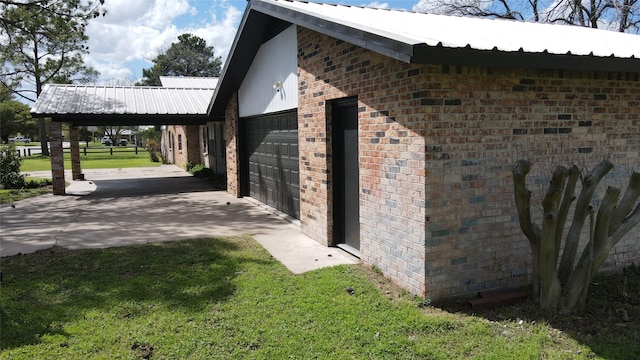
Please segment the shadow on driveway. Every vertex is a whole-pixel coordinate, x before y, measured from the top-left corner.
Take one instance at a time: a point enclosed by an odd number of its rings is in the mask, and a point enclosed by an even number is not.
[[[80,186],[95,185],[95,191],[85,196],[60,196],[46,195],[17,202],[14,208],[7,206],[0,209],[2,230],[0,234],[0,250],[3,256],[27,253],[56,245],[72,249],[110,247],[153,242],[228,235],[255,234],[293,227],[294,225],[248,201],[230,196],[226,192],[212,190],[210,185],[174,166],[157,168],[124,169],[85,171],[86,180]]]

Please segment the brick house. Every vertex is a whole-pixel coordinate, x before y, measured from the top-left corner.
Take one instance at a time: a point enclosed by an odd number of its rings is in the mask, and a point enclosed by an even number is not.
[[[224,147],[224,123],[208,121],[205,125],[167,125],[162,128],[161,151],[164,162],[177,165],[186,169],[188,164],[201,164],[211,169],[216,173],[224,173],[226,169]],[[161,86],[177,89],[215,89],[219,78],[211,77],[165,76],[160,76]]]
[[[530,179],[537,209],[553,166],[577,164],[589,169],[607,157],[617,166],[605,183],[625,188],[630,171],[640,166],[640,36],[577,27],[421,14],[409,12],[282,0],[250,0],[208,111],[211,117],[225,123],[228,191],[237,196],[250,196],[300,219],[300,231],[326,246],[342,246],[412,292],[434,299],[489,289],[524,285],[530,281],[530,249],[520,230],[514,204],[511,171],[516,159],[525,158],[535,164]],[[611,270],[640,261],[639,231],[627,234],[604,265]]]

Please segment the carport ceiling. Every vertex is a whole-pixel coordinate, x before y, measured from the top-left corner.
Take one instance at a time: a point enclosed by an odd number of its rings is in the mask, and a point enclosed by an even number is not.
[[[202,125],[214,119],[207,116],[207,108],[215,89],[152,87],[77,85],[50,84],[45,86],[31,111],[32,116],[38,118],[47,117],[53,120],[76,126],[135,125]]]

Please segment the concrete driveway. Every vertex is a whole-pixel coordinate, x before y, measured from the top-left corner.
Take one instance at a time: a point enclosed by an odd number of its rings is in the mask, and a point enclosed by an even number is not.
[[[0,210],[0,254],[4,256],[29,253],[56,245],[71,249],[100,248],[218,236],[250,234],[295,274],[327,266],[356,263],[357,259],[337,248],[328,248],[301,234],[298,225],[272,209],[251,200],[235,198],[223,191],[213,191],[208,184],[173,165],[164,165],[160,167],[143,168],[84,170],[86,181],[75,181],[68,187],[66,196],[45,195],[8,204],[3,204]],[[36,173],[32,171],[31,176],[50,177],[50,172]]]

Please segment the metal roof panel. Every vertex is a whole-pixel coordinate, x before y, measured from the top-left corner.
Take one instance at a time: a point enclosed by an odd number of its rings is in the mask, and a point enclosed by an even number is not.
[[[214,89],[151,87],[121,86],[76,85],[49,84],[44,86],[43,90],[33,107],[30,113],[42,116],[69,114],[106,115],[110,114],[163,115],[185,115],[189,114],[200,115],[206,115],[209,102],[213,95]]]
[[[425,44],[433,47],[440,46],[450,48],[469,48],[479,50],[495,50],[507,52],[523,51],[533,53],[588,55],[601,57],[640,58],[640,36],[636,35],[576,26],[536,23],[511,20],[479,18],[430,14],[405,11],[287,0],[260,0],[254,2],[268,4],[333,23],[359,30],[411,45]]]

